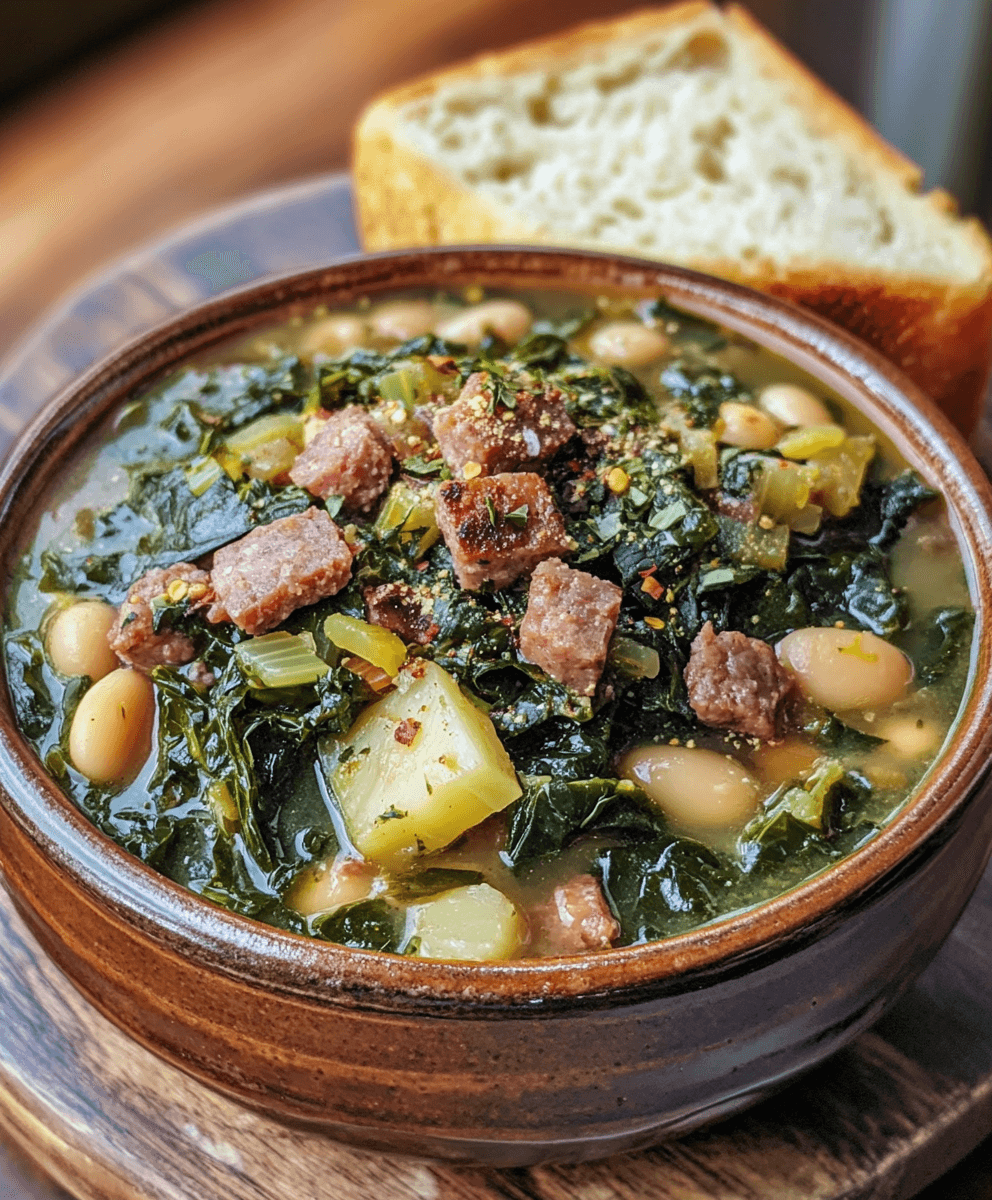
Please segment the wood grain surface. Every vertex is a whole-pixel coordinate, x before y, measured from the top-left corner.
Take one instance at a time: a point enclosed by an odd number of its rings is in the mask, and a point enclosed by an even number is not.
[[[58,1182],[53,1186],[14,1158],[0,1156],[0,1192],[6,1200],[54,1200],[65,1192],[89,1200],[284,1200],[289,1195],[321,1200],[636,1200],[907,1200],[932,1183],[928,1200],[992,1200],[986,1152],[979,1150],[969,1165],[941,1180],[992,1128],[992,869],[938,958],[907,996],[875,1029],[781,1095],[736,1119],[656,1149],[575,1167],[552,1166],[501,1172],[446,1166],[356,1151],[267,1119],[205,1088],[129,1040],[87,1003],[40,951],[4,894],[0,901],[0,1131]],[[314,264],[356,249],[347,180],[339,175],[271,193],[223,210],[114,266],[40,326],[0,377],[0,448],[49,394],[97,356],[181,306],[257,275]]]

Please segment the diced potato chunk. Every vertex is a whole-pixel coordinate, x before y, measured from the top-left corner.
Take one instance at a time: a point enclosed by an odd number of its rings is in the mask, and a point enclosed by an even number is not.
[[[512,765],[489,718],[463,695],[454,679],[434,663],[417,659],[398,673],[396,690],[364,710],[343,740],[332,783],[353,843],[363,856],[377,862],[388,862],[441,848],[492,813],[503,809],[522,793]]]
[[[417,955],[421,957],[475,961],[507,959],[516,955],[522,940],[522,921],[515,907],[508,898],[488,884],[482,883],[453,890],[416,906],[409,911],[407,932],[411,938],[417,939]]]

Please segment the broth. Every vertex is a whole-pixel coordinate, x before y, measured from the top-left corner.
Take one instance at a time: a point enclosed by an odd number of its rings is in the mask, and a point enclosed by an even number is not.
[[[892,818],[936,759],[960,705],[968,668],[972,613],[960,556],[940,499],[817,384],[745,339],[663,304],[473,289],[459,296],[418,293],[292,320],[197,361],[114,416],[72,468],[26,551],[5,610],[8,679],[22,729],[52,777],[102,831],[172,879],[237,912],[303,934],[378,951],[480,960],[578,953],[670,936],[782,893],[855,850]]]

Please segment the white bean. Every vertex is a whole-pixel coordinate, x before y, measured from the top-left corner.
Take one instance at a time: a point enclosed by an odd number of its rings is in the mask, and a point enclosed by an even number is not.
[[[935,752],[941,742],[943,730],[934,722],[911,714],[899,714],[878,723],[877,727],[872,728],[872,733],[886,740],[887,744],[879,749],[890,753],[901,759],[921,759]]]
[[[402,342],[421,336],[431,331],[434,325],[437,315],[434,305],[426,300],[399,300],[384,304],[371,313],[369,320],[373,332],[380,337],[393,339]]]
[[[795,672],[803,694],[830,711],[840,711],[881,707],[892,703],[904,694],[912,677],[912,664],[899,649],[871,633],[830,627],[801,629],[787,635],[776,647],[781,662]]]
[[[342,906],[366,899],[373,894],[377,877],[376,868],[371,864],[351,858],[339,858],[305,869],[296,880],[287,898],[287,903],[303,915],[308,916],[331,911]]]
[[[73,766],[95,783],[128,783],[137,775],[150,753],[155,709],[153,683],[138,670],[119,668],[105,676],[85,693],[76,710],[70,730],[69,753]]]
[[[461,310],[436,325],[436,335],[445,340],[470,346],[475,346],[481,343],[488,334],[493,333],[510,345],[515,343],[527,333],[533,321],[531,312],[520,302],[509,300],[493,300]]]
[[[362,346],[365,342],[367,331],[366,323],[356,315],[347,313],[337,313],[329,315],[305,330],[300,338],[299,347],[301,353],[308,354],[322,353],[331,356],[337,356],[347,350]]]
[[[634,321],[615,321],[601,326],[590,336],[589,345],[591,353],[602,362],[625,367],[636,367],[645,365],[661,357],[669,348],[669,339],[658,330]]]
[[[768,449],[778,441],[779,429],[775,422],[767,415],[754,406],[734,401],[728,401],[720,404],[719,415],[723,425],[723,432],[719,434],[718,439],[721,443],[753,450]]]
[[[92,600],[77,602],[62,610],[54,617],[48,630],[47,647],[50,660],[57,671],[66,676],[88,676],[96,682],[118,667],[118,660],[108,644],[108,634],[116,622],[117,612],[112,606],[102,601]]]
[[[620,774],[640,785],[649,797],[670,818],[685,825],[706,828],[727,828],[743,824],[757,809],[759,788],[755,779],[731,757],[707,749],[659,745],[637,747],[625,755],[620,764]]]
[[[829,424],[833,422],[833,417],[825,404],[805,388],[796,385],[783,383],[766,386],[759,395],[758,404],[764,411],[783,424],[790,427],[802,427]]]

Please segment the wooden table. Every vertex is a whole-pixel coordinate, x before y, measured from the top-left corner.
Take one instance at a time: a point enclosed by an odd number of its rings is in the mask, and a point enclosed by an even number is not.
[[[782,1095],[742,1116],[668,1146],[591,1165],[497,1172],[446,1167],[344,1149],[319,1136],[286,1128],[215,1094],[137,1046],[92,1009],[40,952],[6,898],[0,901],[0,1127],[76,1197],[146,1200],[284,1200],[288,1194],[314,1200],[410,1200],[806,1200],[909,1200],[970,1152],[992,1127],[992,868],[938,959],[907,996],[875,1029]],[[40,327],[0,375],[0,451],[40,402],[98,354],[185,304],[261,274],[308,265],[356,249],[346,177],[339,176],[269,193],[220,213],[114,266]],[[929,1200],[991,1200],[989,1165],[981,1161],[936,1184]],[[6,1200],[46,1200],[64,1194],[0,1153],[0,1195],[7,1178]]]

